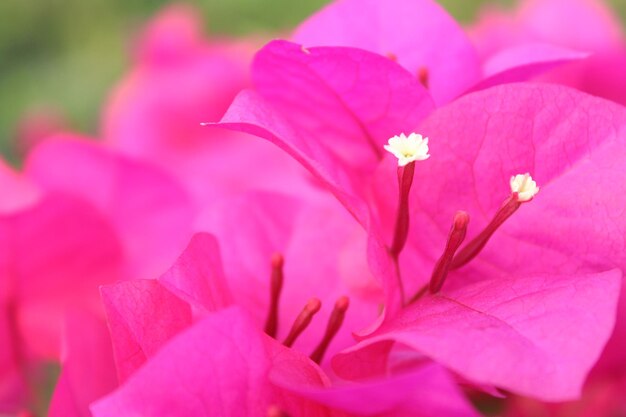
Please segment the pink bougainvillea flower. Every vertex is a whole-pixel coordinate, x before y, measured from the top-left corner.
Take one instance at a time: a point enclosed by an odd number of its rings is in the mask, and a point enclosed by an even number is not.
[[[219,120],[236,94],[248,84],[248,66],[254,45],[227,41],[203,39],[197,11],[177,5],[166,9],[147,27],[136,48],[134,56],[135,66],[115,89],[105,110],[103,121],[103,136],[106,143],[121,152],[154,163],[174,175],[201,204],[251,188],[290,191],[306,188],[305,171],[295,162],[266,142],[230,131],[203,127],[200,123]],[[256,174],[249,174],[252,168]]]
[[[379,70],[373,66],[339,65],[341,58],[329,59],[327,50],[340,50],[363,56],[358,62],[365,63],[366,52],[340,48],[315,48],[300,50],[301,60],[277,60],[278,52],[297,54],[294,44],[270,43],[257,57],[253,78],[272,78],[271,72],[281,61],[284,73],[299,74],[305,68],[336,68],[335,72],[312,71],[326,88],[315,88],[308,79],[294,77],[286,91],[277,83],[264,82],[258,90],[242,92],[223,119],[223,126],[254,133],[278,144],[299,160],[323,182],[370,232],[370,265],[387,290],[386,318],[372,328],[375,339],[362,341],[364,348],[375,340],[397,340],[445,364],[473,382],[491,384],[547,400],[564,400],[576,397],[586,375],[600,353],[612,329],[621,272],[610,270],[624,265],[622,206],[614,180],[621,177],[626,113],[620,107],[565,88],[543,85],[509,85],[472,94],[434,112],[422,123],[417,116],[410,126],[381,112],[376,120],[383,128],[387,122],[399,132],[419,132],[430,138],[430,159],[398,168],[397,160],[389,155],[376,166],[373,155],[363,168],[363,157],[338,154],[328,132],[347,130],[354,125],[368,133],[372,120],[355,105],[379,97],[405,97],[394,105],[405,112],[421,100],[420,91],[409,83],[402,86],[403,94],[391,92],[396,83],[372,81]],[[308,121],[300,115],[321,113],[317,107],[324,102],[342,102],[352,118],[320,118]],[[525,195],[526,180],[509,184],[511,176],[531,171],[543,190],[536,199]],[[350,136],[356,149],[366,149],[385,142],[390,136]],[[318,123],[331,125],[317,136],[307,128]],[[454,259],[467,230],[470,243]],[[430,296],[417,292],[432,277]],[[546,366],[527,366],[519,357],[524,356]],[[426,336],[427,323],[436,324],[432,341]],[[460,354],[468,343],[476,348],[473,355]],[[299,88],[310,93],[306,100],[291,92]],[[450,282],[438,296],[448,272]],[[584,327],[581,337],[570,336]],[[479,349],[478,341],[493,349]],[[528,311],[534,311],[533,321],[528,319]],[[523,204],[523,208],[501,226]],[[421,300],[406,306],[410,299]],[[448,236],[453,217],[455,225]]]
[[[427,86],[436,103],[445,104],[465,92],[507,82],[522,81],[560,65],[586,57],[584,49],[579,51],[533,42],[506,50],[492,60],[482,63],[477,51],[464,31],[444,9],[433,0],[395,0],[383,2],[378,0],[339,0],[332,3],[304,22],[295,32],[293,39],[307,47],[318,46],[345,46],[361,48],[386,56],[396,61]]]
[[[98,285],[138,276],[153,276],[164,271],[183,247],[191,234],[194,210],[189,198],[178,183],[156,168],[101,148],[95,142],[66,137],[47,141],[37,146],[28,157],[23,173],[17,173],[2,164],[0,179],[6,192],[0,206],[0,237],[3,247],[0,272],[2,331],[7,334],[6,343],[1,347],[1,405],[31,402],[26,389],[42,361],[54,361],[59,359],[62,320],[67,311],[80,308],[103,315],[98,293]],[[21,378],[22,395],[16,388]]]
[[[560,68],[540,78],[544,80],[568,85],[584,91],[622,103],[626,103],[626,81],[622,70],[626,64],[626,37],[623,32],[618,16],[609,9],[603,0],[520,0],[516,11],[506,12],[491,7],[483,11],[479,20],[470,30],[471,36],[482,58],[488,60],[513,46],[536,42],[542,42],[594,53],[589,59]]]

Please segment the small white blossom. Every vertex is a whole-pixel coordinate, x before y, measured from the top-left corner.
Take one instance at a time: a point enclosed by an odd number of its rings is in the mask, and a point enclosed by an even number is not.
[[[398,158],[398,166],[405,166],[411,162],[424,160],[429,158],[428,138],[424,138],[419,134],[411,133],[408,137],[403,133],[398,136],[394,136],[388,140],[388,144],[384,145],[384,149],[391,153]]]
[[[529,201],[539,192],[539,188],[536,183],[532,178],[528,172],[524,174],[519,174],[511,177],[510,184],[511,190],[513,193],[517,193],[517,198],[519,202],[525,202]]]

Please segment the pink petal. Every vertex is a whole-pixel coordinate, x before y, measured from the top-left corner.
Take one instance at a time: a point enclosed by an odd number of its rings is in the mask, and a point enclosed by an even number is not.
[[[569,47],[595,51],[621,44],[623,40],[623,31],[617,14],[611,11],[605,1],[598,0],[526,0],[518,12],[518,18],[523,24],[523,29],[526,36],[551,42]]]
[[[235,309],[226,309],[211,315],[179,335],[161,349],[118,390],[92,405],[93,417],[136,415],[148,415],[156,417],[221,416],[264,416],[271,403],[272,387],[266,382],[271,363],[265,344],[265,338],[245,316]]]
[[[65,137],[41,144],[30,155],[26,163],[26,174],[45,189],[63,191],[83,198],[94,204],[112,223],[121,237],[128,260],[130,276],[141,278],[153,278],[166,269],[180,252],[190,236],[193,208],[187,195],[177,182],[152,166],[114,154],[91,141]]]
[[[491,10],[485,13],[478,23],[471,29],[475,42],[487,59],[502,50],[522,44],[541,42],[594,53],[591,57],[581,62],[572,64],[553,70],[539,78],[539,80],[568,85],[584,91],[622,103],[626,103],[626,79],[620,71],[626,61],[626,43],[618,16],[608,8],[606,2],[599,0],[526,0],[512,13]]]
[[[66,321],[62,365],[62,371],[55,389],[48,414],[49,417],[90,417],[89,404],[115,389],[117,385],[111,342],[107,328],[103,323],[87,314],[82,312],[69,315]]]
[[[14,318],[11,317],[3,299],[0,305],[0,337],[3,341],[3,345],[0,349],[0,412],[7,413],[16,412],[26,401],[28,393],[21,367],[21,358],[18,356],[24,353],[19,351],[19,346],[15,344]]]
[[[253,79],[257,92],[272,104],[273,108],[287,115],[299,132],[324,143],[329,150],[352,168],[367,170],[379,160],[384,152],[383,146],[389,138],[413,127],[433,110],[433,104],[428,93],[415,77],[390,60],[367,52],[351,48],[321,47],[304,50],[300,45],[284,41],[273,41],[256,54],[252,69]]]
[[[589,371],[598,357],[613,328],[617,297],[619,292],[621,271],[615,270],[609,272],[576,276],[556,276],[552,275],[484,281],[455,291],[445,291],[441,294],[423,299],[406,308],[392,321],[382,326],[375,334],[359,346],[366,346],[383,341],[392,340],[407,345],[445,365],[463,376],[479,383],[492,384],[522,394],[548,401],[562,401],[576,398]]]
[[[5,301],[14,305],[16,309],[14,319],[19,330],[22,346],[17,347],[23,356],[32,354],[49,358],[58,357],[62,318],[68,309],[81,308],[100,313],[98,298],[98,286],[116,280],[121,274],[121,249],[113,230],[92,206],[68,196],[60,195],[49,195],[33,206],[23,211],[0,217],[0,244],[3,249],[0,255],[0,283]]]
[[[253,76],[259,93],[244,91],[237,98],[219,125],[259,136],[269,140],[288,152],[334,192],[337,196],[360,221],[366,223],[367,216],[363,201],[364,185],[363,176],[371,173],[384,153],[383,144],[391,137],[404,131],[408,132],[433,109],[433,104],[427,92],[414,77],[390,60],[361,50],[346,48],[319,47],[304,51],[300,46],[284,41],[274,41],[261,50],[255,59]]]
[[[626,144],[626,111],[615,104],[558,86],[520,84],[497,87],[467,96],[433,114],[420,128],[430,139],[431,158],[419,167],[412,192],[412,227],[409,239],[414,256],[404,259],[422,266],[421,276],[408,277],[416,283],[426,278],[441,252],[454,211],[465,210],[470,216],[468,240],[480,231],[510,193],[508,182],[512,174],[530,172],[541,188],[540,194],[531,202],[522,206],[493,237],[477,258],[466,267],[449,276],[450,284],[504,274],[541,273],[556,271],[562,273],[595,272],[626,264],[626,249],[623,237],[626,232],[623,211],[625,204],[626,186],[615,179],[625,176],[623,148]]]
[[[478,22],[469,29],[474,42],[485,58],[505,48],[529,42],[542,42],[574,49],[598,52],[623,44],[623,33],[617,14],[613,13],[603,0],[526,0],[518,2],[518,8],[512,12],[501,10],[490,5],[482,12]]]
[[[253,52],[253,45],[210,41],[202,37],[199,13],[188,6],[174,5],[161,12],[145,31],[139,44],[136,64],[114,90],[107,105],[103,123],[105,142],[122,153],[150,161],[174,176],[199,204],[207,204],[224,195],[230,195],[252,188],[288,190],[304,185],[304,169],[278,149],[265,141],[253,139],[241,134],[221,129],[203,127],[200,123],[215,121],[222,116],[237,93],[249,84],[248,69]],[[253,168],[256,175],[249,175]]]
[[[190,325],[192,321],[190,306],[161,285],[157,280],[133,280],[102,287],[101,292],[108,319],[119,378],[123,382],[164,344],[175,335]]]
[[[341,385],[323,389],[319,388],[309,388],[284,385],[285,389],[290,390],[331,408],[347,412],[351,415],[404,416],[408,417],[453,416],[463,417],[468,416],[477,417],[479,415],[464,397],[454,381],[446,371],[436,365],[430,364],[412,372],[357,384]]]
[[[270,295],[271,256],[278,251],[283,254],[287,251],[296,218],[301,209],[301,202],[297,199],[278,194],[257,192],[244,194],[217,202],[203,212],[199,218],[197,228],[211,233],[219,241],[225,273],[236,303],[252,313],[251,316],[256,318],[258,327],[262,328],[268,310]],[[286,265],[298,260],[286,259]],[[285,280],[292,280],[288,275]]]
[[[219,126],[251,134],[268,140],[283,149],[310,171],[315,177],[333,192],[336,196],[356,218],[364,221],[367,217],[367,209],[360,196],[362,187],[358,182],[358,175],[345,166],[341,160],[322,144],[302,134],[285,116],[273,109],[269,103],[253,91],[245,90],[237,96],[228,111],[220,122]]]
[[[340,0],[331,4],[303,23],[296,31],[293,39],[307,47],[323,45],[356,47],[376,52],[382,55],[393,55],[412,74],[417,75],[421,68],[427,68],[429,75],[429,89],[438,104],[442,104],[453,99],[479,80],[480,74],[478,58],[475,50],[461,28],[442,8],[433,1],[427,0],[391,0],[383,3],[375,0]]]
[[[213,236],[205,233],[199,233],[194,235],[185,250],[173,265],[159,278],[159,282],[172,291],[181,294],[189,303],[198,303],[208,311],[215,311],[227,307],[233,302],[229,287],[224,275],[218,243]]]
[[[472,91],[487,88],[495,85],[528,80],[564,64],[581,60],[589,57],[588,53],[568,49],[549,44],[535,43],[529,43],[505,49],[490,57],[483,65],[484,79],[470,90]]]

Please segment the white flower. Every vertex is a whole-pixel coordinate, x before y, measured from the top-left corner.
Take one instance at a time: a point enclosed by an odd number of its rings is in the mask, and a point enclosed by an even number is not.
[[[539,188],[536,183],[532,178],[528,172],[524,174],[519,174],[511,177],[510,184],[511,190],[513,193],[517,193],[517,200],[520,202],[525,202],[529,201],[539,192]]]
[[[394,136],[388,140],[388,144],[384,145],[384,149],[391,153],[398,158],[398,166],[405,166],[411,162],[424,160],[429,158],[428,138],[424,138],[419,134],[411,133],[408,137],[403,133],[398,136]]]

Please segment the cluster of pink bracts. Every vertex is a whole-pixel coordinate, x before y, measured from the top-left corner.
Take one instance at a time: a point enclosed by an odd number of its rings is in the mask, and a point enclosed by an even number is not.
[[[42,411],[51,362],[61,366],[47,414],[52,417],[365,416],[469,417],[482,415],[475,406],[498,406],[496,414],[506,416],[620,416],[626,414],[626,294],[621,283],[626,260],[626,39],[615,16],[595,0],[526,0],[513,12],[485,11],[478,23],[464,30],[433,0],[338,0],[308,19],[286,40],[273,40],[256,52],[252,43],[204,41],[192,11],[182,7],[167,8],[147,29],[137,43],[134,68],[115,89],[103,115],[100,143],[72,134],[56,134],[38,142],[30,138],[22,171],[0,164],[0,414],[30,416]],[[401,132],[430,138],[422,159],[399,163],[384,145]],[[541,192],[522,198],[531,177],[521,177],[514,188],[511,177],[530,172]],[[408,144],[398,157],[410,156]]]

